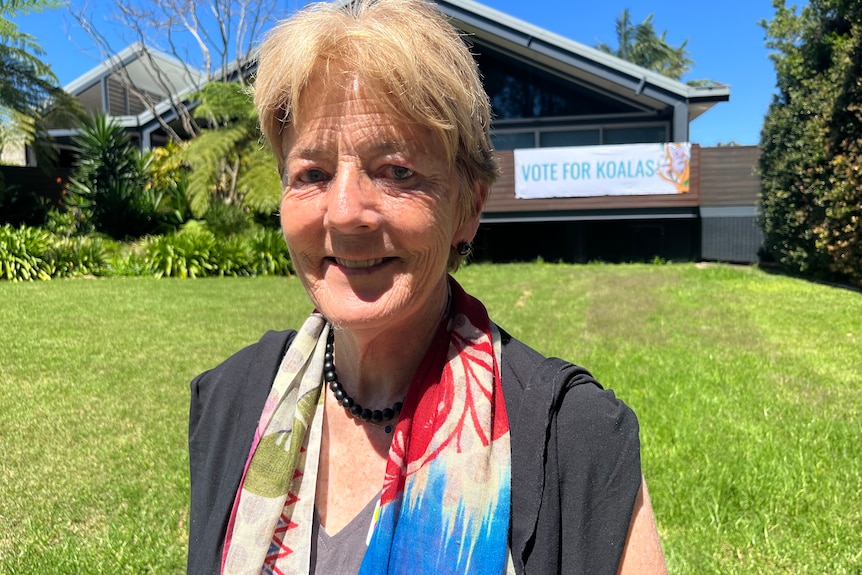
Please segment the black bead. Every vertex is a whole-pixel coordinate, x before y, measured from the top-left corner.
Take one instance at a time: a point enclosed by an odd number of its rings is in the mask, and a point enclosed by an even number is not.
[[[352,416],[363,420],[378,423],[382,421],[389,421],[401,412],[402,402],[395,403],[392,407],[382,410],[373,410],[364,408],[346,393],[337,378],[336,368],[334,362],[334,332],[331,328],[327,338],[326,349],[324,356],[323,376],[335,398]],[[391,424],[384,427],[387,434],[392,433],[393,427]]]

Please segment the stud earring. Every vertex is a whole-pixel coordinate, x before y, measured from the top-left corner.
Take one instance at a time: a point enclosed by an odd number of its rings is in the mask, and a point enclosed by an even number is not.
[[[470,255],[473,250],[473,246],[471,242],[462,241],[458,243],[456,248],[459,255],[464,256]]]

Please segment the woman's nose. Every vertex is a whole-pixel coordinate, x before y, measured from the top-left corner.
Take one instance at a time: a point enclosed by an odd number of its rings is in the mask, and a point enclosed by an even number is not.
[[[377,204],[379,193],[370,177],[356,166],[350,163],[340,165],[328,191],[325,222],[328,227],[347,232],[363,228],[375,228],[378,220]]]

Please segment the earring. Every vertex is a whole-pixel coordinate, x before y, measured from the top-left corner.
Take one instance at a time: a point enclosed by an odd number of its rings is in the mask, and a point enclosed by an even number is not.
[[[456,248],[459,255],[464,256],[470,255],[473,250],[473,246],[471,242],[464,241],[458,243]]]

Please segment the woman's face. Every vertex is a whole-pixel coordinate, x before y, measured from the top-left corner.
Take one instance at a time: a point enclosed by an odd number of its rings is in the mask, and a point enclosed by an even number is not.
[[[338,89],[328,89],[321,80],[308,83],[297,107],[302,110],[301,123],[286,136],[287,172],[281,207],[281,221],[294,266],[314,304],[333,323],[347,329],[383,329],[407,322],[419,329],[427,327],[424,323],[438,320],[446,298],[446,275],[450,246],[471,239],[478,223],[478,217],[460,226],[456,172],[448,165],[442,144],[425,128],[397,121],[372,99],[359,80]]]

